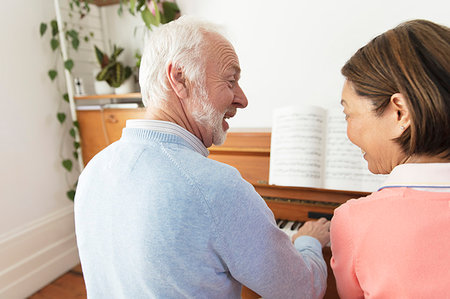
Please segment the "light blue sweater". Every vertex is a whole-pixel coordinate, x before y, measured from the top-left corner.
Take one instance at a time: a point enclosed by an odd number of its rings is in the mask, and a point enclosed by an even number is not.
[[[326,265],[323,260],[320,243],[316,239],[309,237],[298,238],[294,247],[285,233],[277,228],[272,212],[250,184],[243,180],[238,171],[232,167],[204,157],[178,136],[150,130],[125,128],[121,139],[108,147],[91,160],[80,177],[75,200],[76,234],[85,281],[89,298],[240,298],[242,283],[266,298],[319,298],[323,296],[326,283]]]

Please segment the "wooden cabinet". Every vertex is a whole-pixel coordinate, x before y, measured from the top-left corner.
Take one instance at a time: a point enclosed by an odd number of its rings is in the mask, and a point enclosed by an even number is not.
[[[93,156],[110,144],[121,138],[122,130],[125,127],[127,119],[142,119],[145,115],[145,108],[133,109],[100,109],[86,110],[77,110],[77,116],[80,128],[80,134],[82,149],[83,160],[86,165]]]

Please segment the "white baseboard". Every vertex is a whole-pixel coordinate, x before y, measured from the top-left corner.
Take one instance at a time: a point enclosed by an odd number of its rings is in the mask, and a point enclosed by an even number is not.
[[[24,298],[32,294],[70,269],[79,263],[79,261],[74,230],[73,209],[73,205],[56,212],[24,226],[7,234],[0,236],[0,298],[10,299],[19,298]]]

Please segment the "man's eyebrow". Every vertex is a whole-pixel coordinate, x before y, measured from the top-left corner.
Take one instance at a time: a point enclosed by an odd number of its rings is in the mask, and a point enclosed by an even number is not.
[[[238,64],[232,64],[234,65],[230,65],[225,73],[227,76],[231,76],[240,78],[241,70],[241,69]]]

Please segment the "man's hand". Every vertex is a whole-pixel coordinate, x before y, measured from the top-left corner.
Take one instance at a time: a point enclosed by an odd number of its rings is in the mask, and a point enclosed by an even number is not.
[[[330,226],[330,222],[324,218],[321,218],[316,221],[309,221],[304,223],[304,224],[292,238],[292,243],[300,236],[307,235],[316,238],[320,242],[323,247],[330,242],[330,234],[329,230]]]

